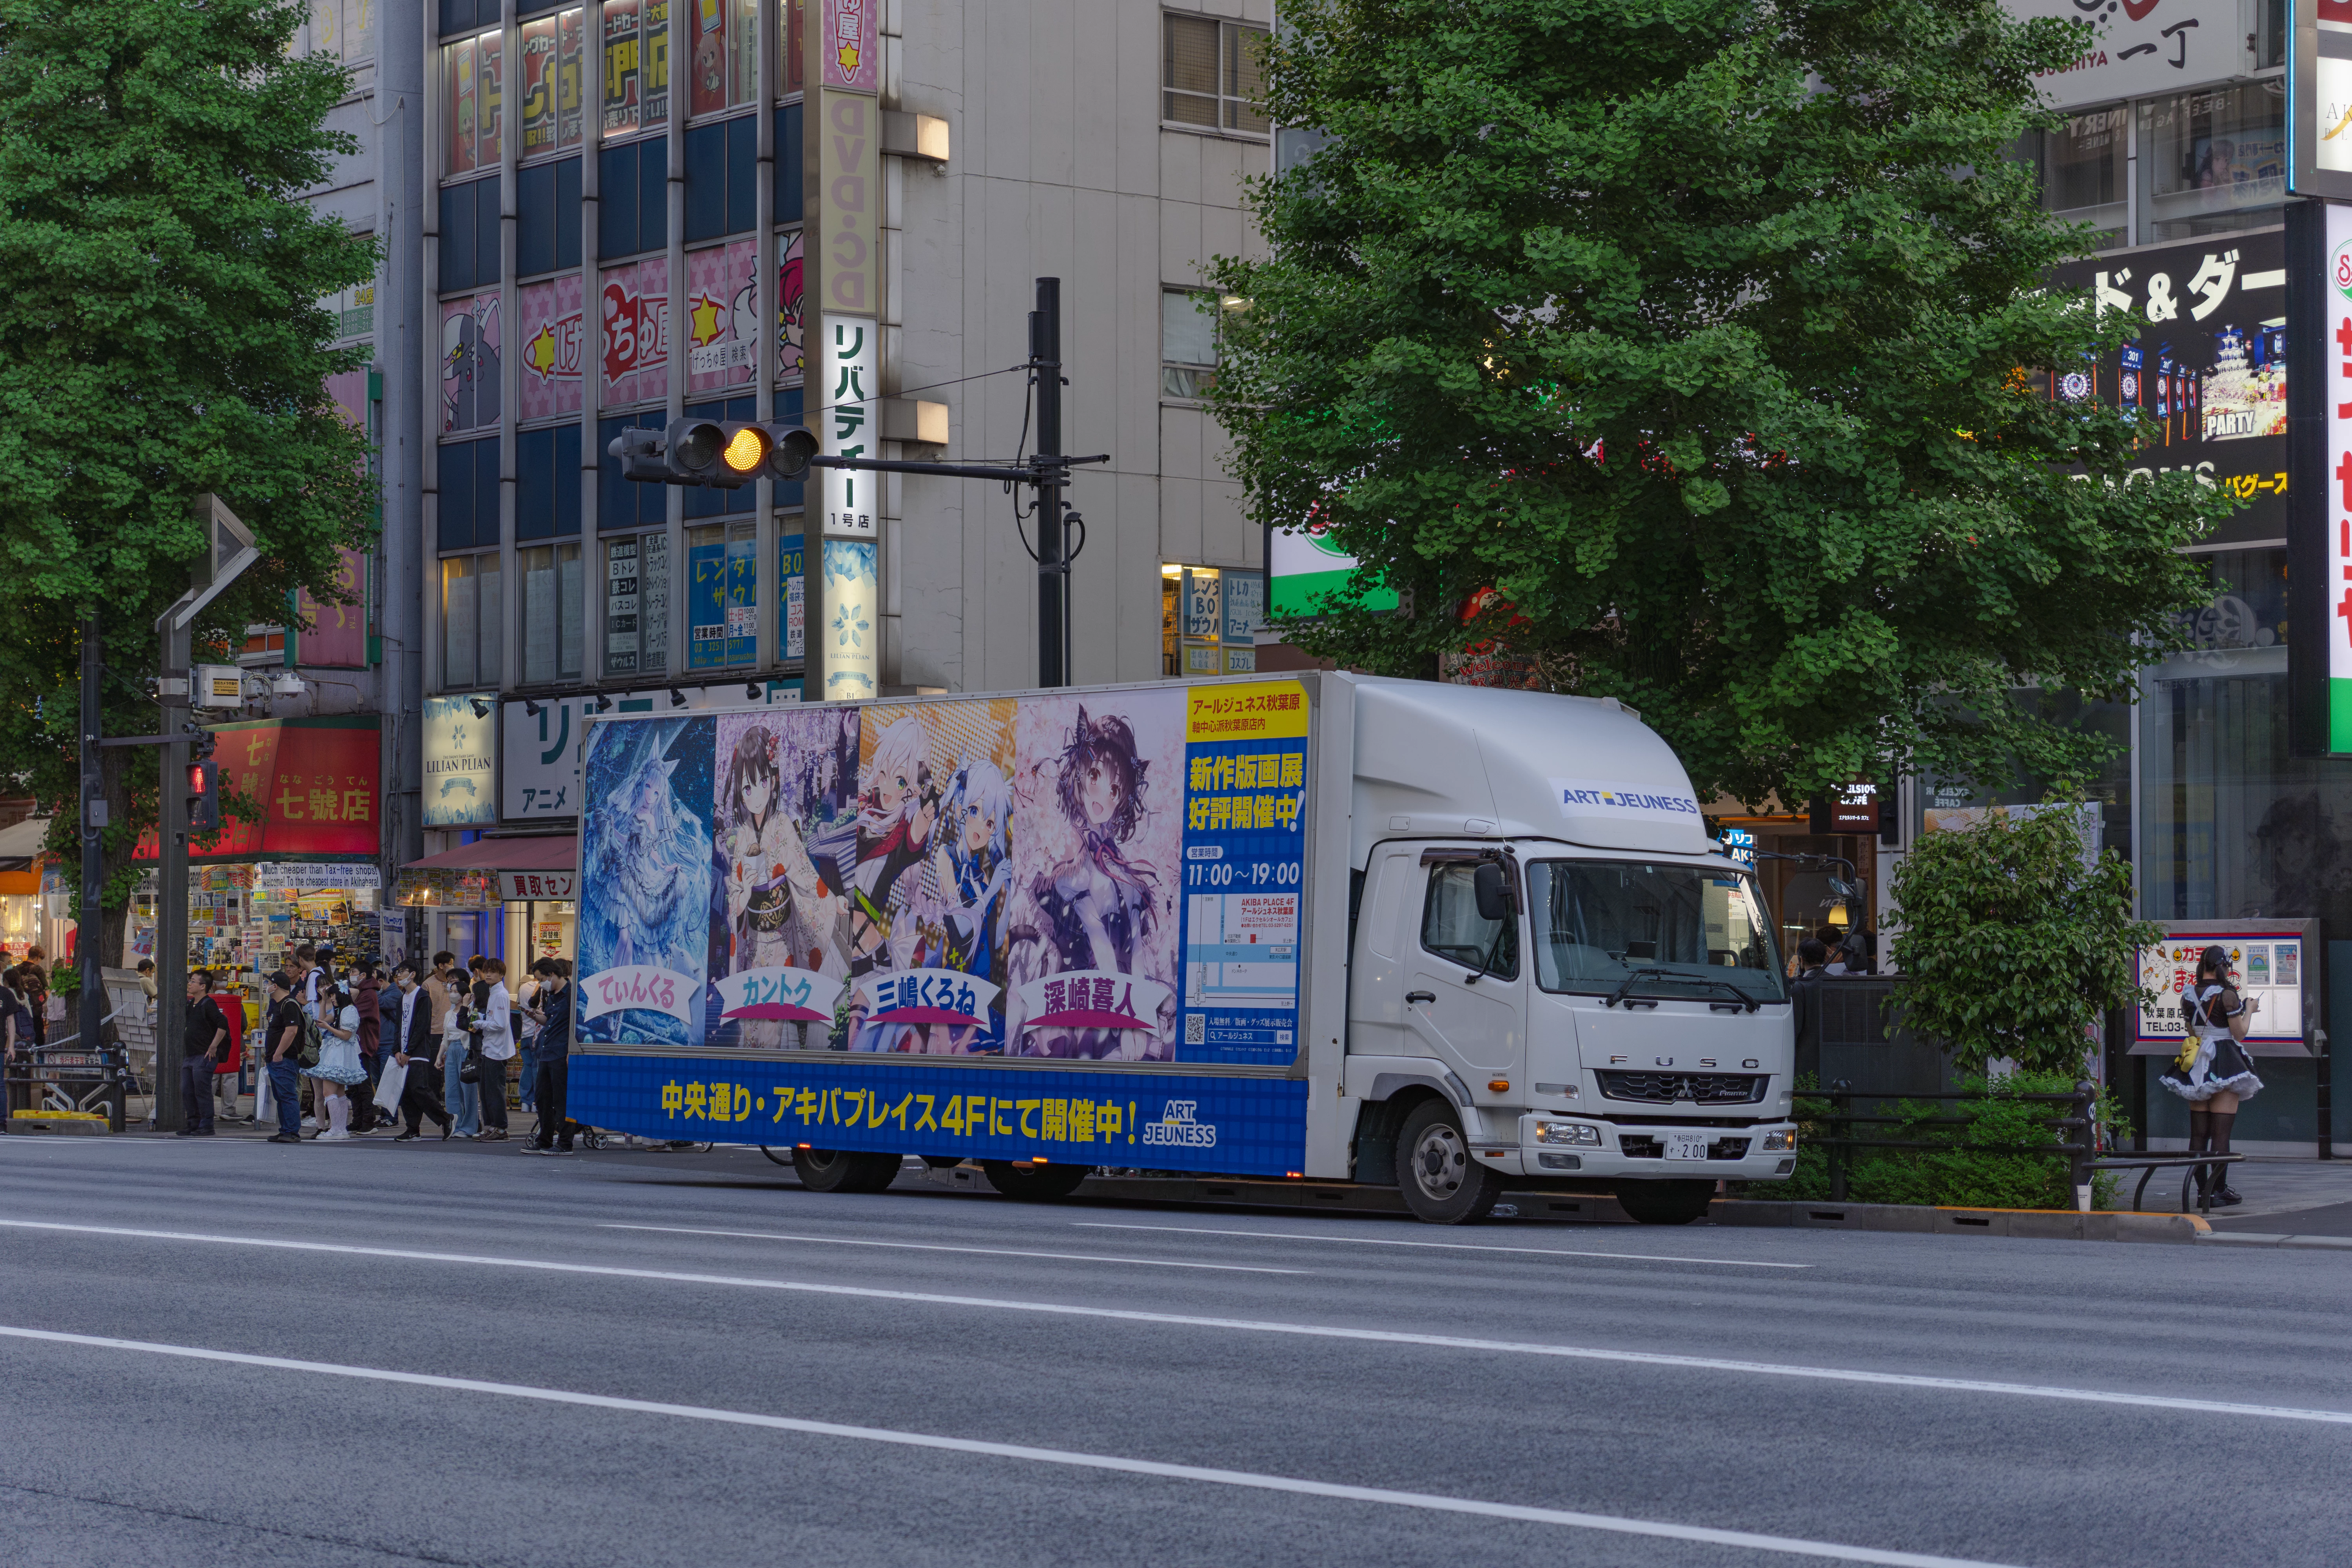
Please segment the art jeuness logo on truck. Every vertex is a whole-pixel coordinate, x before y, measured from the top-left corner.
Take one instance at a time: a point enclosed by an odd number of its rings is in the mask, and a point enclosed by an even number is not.
[[[1661,817],[1700,816],[1699,805],[1692,796],[1650,786],[1632,785],[1591,779],[1553,778],[1549,779],[1563,816],[1610,816],[1638,820],[1655,820]]]

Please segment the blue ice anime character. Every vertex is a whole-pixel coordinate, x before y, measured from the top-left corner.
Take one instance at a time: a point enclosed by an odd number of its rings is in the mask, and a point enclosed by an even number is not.
[[[661,756],[661,734],[649,745],[632,738],[633,753],[620,771],[620,783],[600,802],[591,883],[602,895],[581,910],[593,942],[583,943],[586,972],[646,964],[687,976],[702,985],[711,892],[711,851],[698,819],[682,805],[670,782],[679,761]],[[701,1031],[671,1020],[667,1025],[698,1037]]]
[[[940,963],[1003,984],[1005,977],[997,972],[998,934],[1010,884],[1010,825],[1013,799],[1010,784],[992,761],[965,760],[952,779],[947,795],[946,837],[937,849],[937,878],[942,890],[944,940]],[[1001,998],[997,1016],[987,1030],[969,1027],[953,1030],[946,1049],[952,1054],[991,1054],[1003,1049]]]

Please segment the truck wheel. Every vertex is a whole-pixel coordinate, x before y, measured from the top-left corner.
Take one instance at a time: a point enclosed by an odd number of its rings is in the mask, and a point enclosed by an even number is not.
[[[888,1187],[898,1173],[901,1162],[899,1155],[811,1149],[795,1149],[792,1160],[803,1186],[814,1192],[877,1193]]]
[[[1433,1099],[1423,1101],[1408,1114],[1396,1140],[1395,1157],[1401,1191],[1411,1213],[1424,1222],[1447,1225],[1477,1222],[1487,1215],[1501,1194],[1501,1179],[1495,1172],[1473,1159],[1456,1114],[1446,1103]]]
[[[1054,1201],[1070,1196],[1092,1173],[1092,1167],[1058,1163],[1021,1168],[1007,1161],[982,1161],[982,1173],[992,1187],[1003,1195],[1023,1201]]]
[[[1714,1195],[1714,1182],[1682,1179],[1629,1183],[1615,1191],[1619,1205],[1631,1218],[1644,1225],[1684,1225],[1706,1216]]]

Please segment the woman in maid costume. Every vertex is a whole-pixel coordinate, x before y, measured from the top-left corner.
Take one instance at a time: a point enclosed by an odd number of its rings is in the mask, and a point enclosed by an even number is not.
[[[2200,954],[2194,982],[2182,995],[2182,1012],[2189,1034],[2176,1059],[2159,1077],[2163,1086],[2189,1103],[2189,1153],[2228,1154],[2238,1106],[2263,1088],[2241,1043],[2252,1021],[2252,1008],[2231,980],[2228,955],[2221,945],[2211,945]],[[2200,1167],[2198,1176],[2200,1193],[2211,1184],[2210,1202],[2217,1206],[2233,1206],[2243,1200],[2227,1183],[2227,1167]]]

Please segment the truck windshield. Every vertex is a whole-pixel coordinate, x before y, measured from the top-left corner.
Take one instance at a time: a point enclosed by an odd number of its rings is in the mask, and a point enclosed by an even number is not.
[[[1782,1001],[1786,994],[1766,912],[1752,878],[1703,868],[1592,860],[1540,860],[1528,868],[1538,984],[1546,991],[1610,994],[1626,985],[1628,995],[1698,999],[1740,997],[1756,1003]]]

